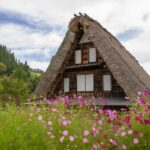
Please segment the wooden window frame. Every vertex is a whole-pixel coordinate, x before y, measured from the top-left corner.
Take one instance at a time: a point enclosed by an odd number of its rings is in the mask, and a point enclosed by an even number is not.
[[[77,92],[90,92],[94,92],[94,74],[79,74],[76,76],[83,75],[84,77],[84,83],[85,85],[84,88],[85,86],[84,90],[80,91],[78,91],[78,88],[77,88]],[[93,77],[93,90],[87,90],[87,88],[86,79],[88,75],[92,75]],[[77,80],[77,87],[78,87],[78,78]]]
[[[63,83],[64,87],[64,93],[66,93],[70,92],[70,78],[69,77],[65,77],[63,81],[64,85]],[[68,79],[69,80],[69,84],[68,91],[65,91],[65,79]]]
[[[102,81],[103,85],[102,88],[103,86],[103,91],[106,92],[111,92],[112,90],[112,78],[111,74],[103,74],[102,79],[103,83]],[[104,76],[110,76],[110,90],[105,90],[104,87]]]
[[[97,51],[95,47],[90,47],[88,51],[88,55],[89,59],[88,58],[89,62],[90,63],[96,63],[97,61]],[[91,57],[90,52],[91,49],[95,49],[95,61],[90,61]]]
[[[79,50],[75,50],[75,65],[83,64],[82,63],[82,53],[83,53],[81,49],[77,49]],[[79,51],[80,51],[81,57],[80,55],[81,59],[80,63],[76,63],[77,58],[76,57],[76,52]]]

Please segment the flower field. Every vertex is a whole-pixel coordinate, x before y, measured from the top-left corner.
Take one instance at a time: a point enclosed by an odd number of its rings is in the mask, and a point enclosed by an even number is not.
[[[80,105],[76,106],[71,106],[68,101],[68,97],[63,98],[59,98],[56,100],[49,100],[45,99],[39,104],[34,103],[28,106],[22,104],[19,108],[12,104],[6,105],[6,107],[0,107],[0,150],[54,150],[52,149],[61,150],[87,150],[112,149],[116,150],[120,149],[139,150],[150,150],[150,106],[148,102],[150,99],[150,93],[146,91],[139,94],[136,100],[138,105],[132,106],[129,110],[121,109],[120,111],[105,109],[105,110],[99,107],[96,107],[92,102],[90,106],[87,106],[83,98],[79,96]]]

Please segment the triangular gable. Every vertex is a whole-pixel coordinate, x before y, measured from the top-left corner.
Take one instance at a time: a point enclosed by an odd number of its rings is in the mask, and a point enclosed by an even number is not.
[[[141,91],[146,89],[150,89],[150,77],[138,63],[136,59],[124,48],[118,40],[114,37],[105,29],[97,22],[88,16],[86,15],[84,16],[77,16],[72,19],[69,25],[69,30],[68,30],[64,39],[56,54],[51,61],[51,62],[46,72],[36,88],[35,93],[38,96],[42,95],[42,96],[46,95],[47,92],[51,90],[56,81],[56,78],[62,74],[67,58],[70,55],[72,47],[74,47],[75,46],[76,38],[79,29],[79,25],[82,26],[85,33],[88,33],[88,38],[94,45],[107,65],[113,76],[124,91],[128,96],[132,98],[136,96],[138,91]]]

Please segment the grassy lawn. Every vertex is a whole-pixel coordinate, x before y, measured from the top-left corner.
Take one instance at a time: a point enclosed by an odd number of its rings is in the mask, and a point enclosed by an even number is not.
[[[113,110],[108,110],[96,109],[94,105],[87,107],[82,102],[80,106],[75,107],[73,106],[69,107],[67,102],[65,98],[60,98],[52,102],[46,100],[43,104],[43,102],[37,106],[33,104],[29,106],[21,105],[19,108],[12,104],[9,104],[5,107],[0,106],[0,149],[3,150],[48,150],[46,149],[53,150],[53,149],[60,150],[64,150],[68,149],[73,150],[80,149],[78,150],[86,149],[84,150],[109,149],[131,149],[150,150],[150,105],[146,101],[150,99],[147,97],[145,98],[139,97],[137,101],[137,107],[133,107],[128,111],[123,110],[118,112]],[[80,101],[84,101],[82,98]]]

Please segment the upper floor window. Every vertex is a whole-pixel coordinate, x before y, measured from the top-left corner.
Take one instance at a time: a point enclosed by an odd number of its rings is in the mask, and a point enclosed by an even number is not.
[[[81,50],[76,50],[75,53],[75,64],[81,64],[82,60],[81,59]]]
[[[96,62],[96,49],[94,48],[90,48],[89,51],[89,62],[91,63],[92,62]]]

